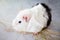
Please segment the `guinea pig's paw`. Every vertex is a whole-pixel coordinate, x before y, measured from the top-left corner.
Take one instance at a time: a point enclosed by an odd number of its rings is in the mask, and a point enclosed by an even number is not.
[[[38,35],[38,32],[33,32],[33,35]]]

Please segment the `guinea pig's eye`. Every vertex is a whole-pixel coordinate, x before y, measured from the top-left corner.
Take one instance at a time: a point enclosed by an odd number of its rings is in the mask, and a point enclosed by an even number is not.
[[[21,23],[21,21],[17,22],[20,23]]]

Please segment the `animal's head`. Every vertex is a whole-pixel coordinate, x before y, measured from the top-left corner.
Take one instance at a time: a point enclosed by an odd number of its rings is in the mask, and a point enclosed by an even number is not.
[[[22,31],[28,26],[29,20],[30,20],[32,15],[31,14],[30,10],[28,8],[27,10],[23,10],[19,12],[19,13],[13,21],[12,24],[13,28],[18,31],[21,30],[19,31],[23,30]]]

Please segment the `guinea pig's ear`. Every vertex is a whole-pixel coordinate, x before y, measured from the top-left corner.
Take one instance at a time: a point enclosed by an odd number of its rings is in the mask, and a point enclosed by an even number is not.
[[[31,17],[27,15],[24,15],[23,17],[23,21],[24,19],[27,23],[29,21]]]

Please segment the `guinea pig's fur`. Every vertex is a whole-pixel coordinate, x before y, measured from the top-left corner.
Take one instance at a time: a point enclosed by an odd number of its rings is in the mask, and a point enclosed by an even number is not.
[[[13,20],[12,25],[14,30],[16,31],[23,32],[21,31],[27,32],[31,32],[35,33],[40,32],[43,28],[48,26],[50,24],[51,18],[50,16],[52,15],[48,12],[51,11],[45,8],[47,7],[48,9],[48,7],[44,5],[46,4],[41,3],[42,4],[37,4],[37,5],[29,9],[27,9],[20,11],[16,18]],[[49,24],[46,23],[50,22],[49,23]]]

